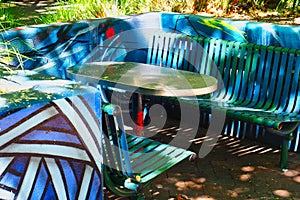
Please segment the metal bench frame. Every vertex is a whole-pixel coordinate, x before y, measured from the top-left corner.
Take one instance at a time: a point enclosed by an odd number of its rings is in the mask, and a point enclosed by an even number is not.
[[[283,137],[280,165],[281,169],[287,169],[289,143],[292,138],[292,132],[299,127],[300,117],[300,50],[271,46],[266,46],[242,42],[228,41],[219,39],[199,37],[190,37],[172,33],[160,33],[154,35],[149,41],[150,43],[147,56],[147,63],[176,69],[192,71],[217,77],[219,75],[223,81],[219,82],[219,90],[208,99],[199,97],[198,104],[203,112],[209,112],[212,108],[226,113],[227,117],[231,119],[253,123],[265,128],[268,131],[274,133]]]
[[[143,188],[147,187],[152,180],[172,167],[187,158],[191,161],[195,160],[197,156],[194,152],[181,148],[158,142],[145,137],[129,134],[125,131],[123,116],[121,106],[110,103],[109,98],[108,99],[110,88],[101,85],[97,85],[101,97],[102,122],[103,162],[103,170],[104,182],[108,189],[118,196],[124,197],[128,197],[132,199],[144,199]],[[119,90],[115,92],[120,92]]]
[[[119,106],[103,102],[102,109],[102,119],[103,143],[103,151],[104,163],[103,167],[104,181],[107,187],[114,193],[119,196],[130,197],[137,199],[144,199],[142,188],[146,187],[153,179],[170,168],[188,157],[192,160],[195,158],[196,154],[190,151],[158,142],[147,138],[132,135],[125,133],[121,108]]]

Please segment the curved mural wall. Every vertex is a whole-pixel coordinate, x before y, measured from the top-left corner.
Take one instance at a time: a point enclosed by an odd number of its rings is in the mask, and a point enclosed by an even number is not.
[[[176,32],[193,36],[203,36],[238,41],[245,41],[257,44],[277,46],[300,49],[300,26],[281,25],[224,19],[220,19],[184,14],[155,12],[138,15],[110,18],[88,20],[75,22],[21,27],[9,30],[0,34],[1,41],[8,41],[24,55],[31,59],[24,59],[22,65],[23,68],[37,71],[58,77],[65,78],[65,71],[68,67],[91,61],[108,60],[126,60],[128,56],[132,59],[136,57],[138,62],[145,62],[145,57],[143,49],[147,43],[145,35],[152,31],[158,30],[168,32]],[[298,127],[291,149],[299,152],[300,129]],[[20,62],[16,59],[11,62],[11,66],[19,66]],[[132,51],[127,54],[126,50],[132,47],[140,49],[139,51]],[[119,34],[129,31],[129,34],[118,37]]]

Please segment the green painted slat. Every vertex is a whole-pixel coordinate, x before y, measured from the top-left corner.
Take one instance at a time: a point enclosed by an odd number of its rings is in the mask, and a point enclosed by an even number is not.
[[[146,173],[142,174],[143,180],[143,181],[147,182],[147,181],[152,179],[159,175],[163,172],[169,169],[175,165],[176,164],[180,162],[185,159],[191,155],[193,154],[190,152],[185,151],[181,151],[176,154],[180,156],[174,157],[173,156],[171,161],[169,161],[169,165],[166,165],[162,163],[163,165],[163,166],[156,170],[152,173]],[[177,148],[176,151],[179,151]]]
[[[154,141],[148,140],[143,139],[145,138],[136,138],[134,145],[133,143],[129,143],[128,145],[131,152],[139,151],[142,148],[146,146],[152,145],[152,144],[156,145],[152,142]]]
[[[201,59],[198,58],[202,58],[204,52],[203,48],[204,42],[203,38],[198,38],[197,40],[196,38],[197,43],[198,44],[194,45],[193,51],[196,51],[191,53],[193,53],[194,61],[193,59],[193,64],[195,69],[194,70],[195,72],[200,73],[201,69],[200,70],[201,64],[200,66]]]
[[[155,63],[157,65],[161,66],[165,66],[168,64],[164,63],[163,52],[167,50],[169,48],[168,43],[168,35],[169,34],[165,33],[161,35],[158,41],[157,52],[157,59]]]
[[[171,44],[171,40],[169,34],[166,34],[164,35],[165,39],[164,44],[160,50],[162,53],[162,65],[164,66],[168,66],[168,50],[172,47],[170,46]],[[159,65],[159,63],[156,64]]]
[[[289,51],[288,55],[287,60],[286,66],[285,81],[283,85],[284,89],[282,95],[284,97],[288,97],[288,99],[282,98],[280,102],[280,107],[276,113],[282,113],[286,114],[292,112],[292,110],[289,110],[289,106],[290,104],[294,104],[293,100],[295,96],[292,91],[292,87],[291,87],[288,89],[285,88],[286,86],[294,84],[293,83],[292,75],[293,73],[293,69],[294,71],[293,65],[295,58],[295,56],[293,52]]]
[[[264,66],[266,54],[266,49],[268,49],[264,46],[255,45],[257,46],[254,48],[258,48],[259,50],[259,54],[257,59],[258,59],[257,67],[256,72],[257,70],[256,77],[256,82],[255,82],[253,95],[251,103],[247,106],[251,107],[256,108],[259,101],[260,101],[261,93],[263,92],[261,88],[261,80],[263,80]]]
[[[239,90],[240,90],[243,78],[242,79],[244,68],[245,63],[245,59],[246,49],[247,45],[242,43],[243,44],[239,44],[239,49],[238,54],[236,54],[237,59],[238,57],[238,61],[236,63],[237,68],[236,69],[236,79],[234,84],[235,84],[233,91],[236,91],[237,94]],[[237,101],[239,96],[240,95],[233,95],[231,98],[230,103],[233,103]],[[237,48],[236,46],[235,48]]]
[[[104,162],[105,166],[106,164],[110,166],[115,169],[116,169],[116,163],[117,163],[114,158],[116,157],[111,155],[113,154],[112,152],[110,148],[111,148],[110,145],[109,146],[107,142],[103,142],[103,159],[105,160],[105,164]]]
[[[153,35],[153,36],[149,38],[150,47],[149,45],[148,47],[147,62],[147,63],[152,64],[156,64],[152,61],[154,60],[153,55],[155,54],[154,51],[156,50],[155,45],[155,41],[156,43],[155,38],[156,40],[156,35]]]
[[[157,150],[156,149],[161,147],[162,148],[167,148],[164,146],[161,145],[163,144],[156,143],[152,143],[147,146],[141,148],[137,151],[132,151],[132,149],[129,149],[131,158],[132,163],[133,162],[137,159],[140,159],[141,156],[145,156],[142,154],[151,154],[156,153]],[[145,140],[147,140],[146,138]]]
[[[105,175],[105,180],[108,187],[119,194],[133,194],[123,187],[124,181],[129,177],[134,178],[133,173],[141,174],[142,179],[141,183],[148,182],[163,172],[194,153],[189,151],[157,142],[150,139],[126,134],[124,130],[122,115],[111,116],[103,111],[102,116],[102,129],[105,135],[113,134],[111,136],[118,137],[112,141],[114,137],[106,137],[107,140],[103,139],[104,164],[112,163],[112,165],[108,165],[106,169],[112,172]],[[118,134],[114,134],[116,129],[119,129]],[[118,165],[120,166],[116,168],[114,164]],[[110,112],[111,114],[116,112]]]
[[[226,45],[226,52],[222,52],[225,53],[225,67],[223,76],[224,86],[225,84],[225,89],[224,96],[221,98],[226,101],[226,100],[230,99],[232,93],[227,92],[232,90],[231,89],[232,85],[231,84],[230,85],[232,76],[231,78],[232,73],[236,73],[231,70],[232,56],[232,55],[234,51],[233,44],[234,46],[234,42],[230,41],[232,42],[226,43],[225,40],[223,45]]]
[[[219,93],[215,93],[213,97],[213,99],[217,100],[221,99],[219,100],[223,99],[226,94],[228,83],[228,76],[229,70],[227,66],[226,67],[227,59],[226,60],[227,53],[227,49],[229,48],[232,47],[233,43],[231,42],[229,43],[229,47],[228,46],[226,42],[222,41],[221,42],[221,49],[220,62],[219,71],[222,78],[223,79],[224,87]]]
[[[230,69],[230,77],[228,81],[229,81],[227,88],[227,94],[224,98],[224,100],[229,102],[230,103],[232,98],[237,97],[238,99],[239,95],[239,90],[235,90],[235,85],[237,81],[237,78],[240,78],[236,76],[238,64],[239,56],[240,43],[233,43],[231,49],[231,51],[229,51],[229,55],[228,56],[232,59],[228,59],[227,65]]]
[[[149,173],[149,172],[160,171],[165,168],[167,169],[172,163],[176,163],[177,160],[178,162],[177,156],[178,156],[185,151],[181,149],[179,149],[173,148],[169,146],[165,147],[167,148],[162,148],[162,150],[158,152],[149,154],[147,154],[136,161],[133,166],[135,172],[140,172],[142,177],[144,176],[142,175]],[[176,158],[176,160],[172,160],[172,158]]]
[[[287,99],[288,96],[284,96],[285,90],[287,90],[286,87],[288,85],[284,85],[285,81],[288,77],[286,75],[289,73],[287,67],[287,52],[283,52],[281,53],[280,54],[280,61],[279,68],[277,74],[278,79],[277,79],[276,83],[276,87],[274,95],[273,106],[277,108],[274,110],[275,114],[277,110],[278,111],[283,112],[285,105],[283,107],[281,103],[282,99]]]
[[[244,100],[247,95],[247,89],[249,81],[249,75],[251,71],[252,65],[253,50],[254,44],[248,44],[247,46],[246,55],[246,59],[245,64],[243,68],[242,78],[241,83],[242,83],[239,92],[239,96],[237,101],[236,104],[242,104]]]
[[[192,72],[194,71],[193,66],[193,61],[192,61],[193,59],[192,54],[193,50],[191,50],[195,47],[193,45],[197,44],[192,42],[194,41],[191,41],[191,39],[187,37],[183,37],[182,40],[183,40],[185,44],[184,57],[183,55],[182,69],[188,71],[192,71]]]
[[[254,45],[254,47],[252,53],[251,68],[249,72],[247,85],[247,89],[246,94],[247,96],[244,97],[243,102],[241,105],[248,106],[252,100],[255,93],[256,93],[255,88],[255,84],[260,84],[261,80],[257,80],[256,78],[258,69],[258,64],[259,50],[257,45]]]
[[[178,40],[174,37],[170,37],[170,49],[166,49],[167,53],[168,53],[168,57],[166,66],[170,68],[174,68],[173,63],[173,58],[174,54],[177,41]],[[175,59],[177,59],[176,56]]]
[[[118,150],[118,142],[114,137],[112,142],[111,140],[112,138],[111,136],[112,132],[114,134],[116,133],[116,129],[115,126],[110,126],[108,127],[103,128],[103,131],[106,131],[104,135],[105,138],[103,138],[104,144],[102,144],[106,146],[106,157],[110,159],[106,160],[108,161],[107,165],[108,164],[114,168],[122,169],[121,168],[123,167],[121,167],[119,151],[115,151]],[[103,114],[103,119],[102,123],[106,123],[110,124],[114,123],[114,119],[110,116],[107,114]],[[106,138],[105,136],[106,134]]]
[[[298,72],[292,67],[295,67],[296,58],[291,58],[292,52],[300,51],[276,47],[268,47],[261,45],[200,37],[191,37],[183,36],[173,33],[165,37],[173,38],[182,42],[177,44],[174,59],[168,57],[169,68],[180,60],[185,59],[182,65],[184,70],[192,70],[207,74],[217,73],[211,70],[211,65],[216,64],[223,79],[224,84],[224,88],[217,91],[211,96],[211,101],[199,99],[199,105],[203,108],[209,110],[212,106],[217,110],[228,112],[228,115],[238,119],[241,118],[244,120],[264,125],[269,125],[274,128],[284,120],[297,120],[298,115],[296,109],[299,108],[298,97],[299,90],[298,84],[290,84],[293,83],[298,83],[299,77],[294,78],[293,71]],[[281,76],[283,72],[288,73],[288,76]],[[185,60],[191,60],[190,64]],[[225,102],[219,105],[218,102]],[[291,85],[289,88],[285,85]],[[193,45],[196,41],[197,45]]]
[[[178,38],[178,37],[174,40],[176,41],[174,45],[175,48],[173,50],[173,56],[171,68],[176,69],[180,69],[182,58],[181,57],[183,53],[184,50],[182,48],[182,42],[181,38]]]
[[[142,157],[144,158],[139,159],[139,161],[143,161],[148,159],[148,157],[151,157],[156,155],[161,156],[167,155],[164,153],[166,153],[165,150],[169,148],[169,145],[162,144],[157,142],[155,142],[151,144],[151,145],[144,148],[141,151],[137,152],[137,153],[136,157],[132,156],[132,159],[134,159],[138,157],[140,157],[140,155],[144,154],[146,155]]]
[[[176,37],[177,42],[176,46],[178,46],[174,48],[174,53],[176,56],[175,55],[176,60],[173,60],[173,64],[172,68],[177,69],[183,70],[182,69],[183,59],[185,52],[185,48],[183,39],[180,37]]]
[[[207,61],[209,50],[210,43],[210,39],[208,38],[207,37],[204,41],[203,49],[203,53],[201,57],[201,59],[198,59],[201,61],[199,69],[199,73],[201,74],[205,74],[205,72]]]
[[[268,77],[264,77],[267,78],[264,80],[268,80],[270,83],[266,92],[268,93],[268,97],[266,98],[266,102],[264,106],[264,109],[273,110],[275,110],[273,102],[274,102],[274,94],[275,92],[278,79],[278,76],[277,76],[279,68],[280,68],[280,54],[278,51],[274,51],[274,55],[272,65],[271,71],[272,71],[269,75],[268,73]]]
[[[300,85],[300,51],[297,52],[297,57],[295,62],[295,66],[293,69],[292,80],[293,84],[291,85],[290,100],[291,102],[288,106],[287,111],[290,112],[299,112],[300,108],[300,95],[299,91]]]
[[[206,66],[203,71],[204,74],[210,75],[211,73],[212,66],[214,63],[213,59],[213,55],[215,50],[216,49],[215,44],[216,39],[211,39],[209,43],[208,52],[206,54],[206,60],[205,64]]]
[[[127,139],[129,147],[132,148],[133,148],[138,145],[143,144],[141,145],[146,145],[152,142],[149,140],[145,140],[141,137],[136,136],[134,135],[126,134]],[[138,148],[137,146],[136,148]]]
[[[159,61],[158,53],[160,47],[161,49],[160,45],[162,38],[161,40],[161,36],[157,35],[154,35],[153,40],[153,48],[149,50],[151,50],[151,59],[150,64],[158,65],[156,64],[160,62]]]
[[[209,73],[207,74],[212,76],[214,77],[217,77],[219,72],[217,71],[220,61],[220,57],[221,45],[221,41],[219,40],[215,40],[214,43],[214,47],[213,51],[214,51],[212,55],[213,57],[213,62],[212,71]]]
[[[264,74],[262,78],[265,80],[267,80],[269,79],[268,75],[273,72],[271,70],[272,66],[272,62],[273,58],[274,47],[267,47],[266,56],[264,64]],[[259,103],[257,105],[258,108],[262,108],[266,102],[268,89],[269,85],[269,81],[262,81],[261,92],[261,97]]]

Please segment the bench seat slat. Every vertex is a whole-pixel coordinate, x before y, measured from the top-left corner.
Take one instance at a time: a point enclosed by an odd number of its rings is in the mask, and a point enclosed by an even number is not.
[[[104,179],[107,187],[120,196],[141,196],[139,189],[141,184],[146,185],[152,180],[159,175],[183,160],[196,153],[187,150],[165,144],[146,138],[125,133],[122,115],[120,106],[104,103],[102,110],[102,127],[105,137],[103,141],[104,165]],[[139,176],[140,180],[136,177]]]

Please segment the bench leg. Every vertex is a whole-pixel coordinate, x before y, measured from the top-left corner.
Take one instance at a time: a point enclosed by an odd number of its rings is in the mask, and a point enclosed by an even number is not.
[[[287,170],[288,160],[288,154],[289,144],[292,139],[292,133],[288,134],[283,136],[282,148],[281,155],[280,166],[283,171]]]

